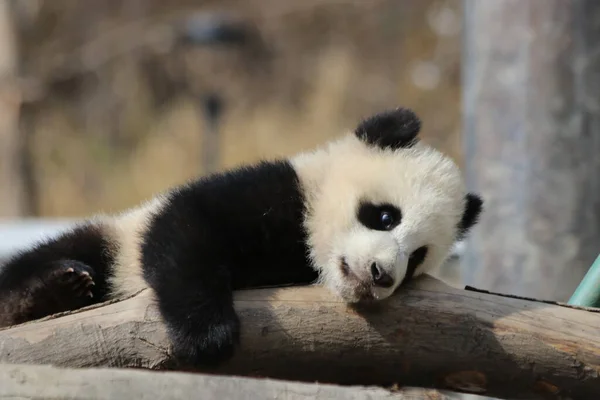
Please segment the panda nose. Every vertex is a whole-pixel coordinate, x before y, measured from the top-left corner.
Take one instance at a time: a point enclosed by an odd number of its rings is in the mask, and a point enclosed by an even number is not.
[[[374,285],[379,287],[388,288],[392,286],[394,282],[392,277],[389,273],[385,272],[382,268],[378,266],[376,262],[371,263],[371,272],[373,280]]]

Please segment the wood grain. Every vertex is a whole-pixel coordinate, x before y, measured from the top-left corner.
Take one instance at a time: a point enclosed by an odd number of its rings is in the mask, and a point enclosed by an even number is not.
[[[258,399],[305,400],[403,400],[430,399],[443,400],[449,397],[431,390],[412,388],[408,388],[392,392],[381,388],[369,387],[345,387],[322,384],[311,384],[264,379],[202,375],[198,374],[114,369],[65,369],[48,366],[14,365],[0,365],[0,399],[40,400],[69,399],[95,400],[136,399],[158,399],[162,400],[199,399],[253,400]]]
[[[243,326],[241,347],[231,362],[211,372],[314,382],[361,385],[402,385],[448,389],[515,399],[545,396],[551,398],[595,398],[600,391],[600,313],[595,311],[452,288],[430,277],[423,277],[385,302],[373,307],[354,308],[346,305],[321,287],[299,287],[242,291],[236,293],[236,304]],[[99,307],[0,330],[0,363],[48,364],[64,367],[137,367],[155,369],[174,369],[164,328],[149,293],[144,292],[132,298]]]

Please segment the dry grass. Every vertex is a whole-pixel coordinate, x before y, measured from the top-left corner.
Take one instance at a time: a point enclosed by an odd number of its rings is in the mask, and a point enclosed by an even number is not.
[[[192,97],[178,86],[180,82],[197,93],[210,89],[218,90],[227,101],[227,109],[220,127],[220,170],[267,157],[286,156],[321,143],[353,127],[360,117],[383,108],[402,104],[413,108],[424,118],[424,140],[451,154],[460,162],[459,120],[460,110],[459,83],[460,35],[439,36],[428,23],[428,14],[435,6],[458,12],[460,4],[457,0],[400,1],[378,0],[371,3],[355,2],[311,2],[312,6],[296,7],[293,2],[254,1],[250,3],[230,1],[225,4],[258,26],[265,53],[205,50],[134,51],[101,65],[91,73],[83,73],[52,85],[43,98],[31,105],[33,145],[32,151],[39,194],[37,215],[46,216],[81,216],[101,211],[117,211],[133,205],[154,193],[203,173],[201,154],[205,123]],[[413,65],[420,60],[429,60],[440,69],[441,79],[435,87],[427,90],[415,84]],[[45,69],[34,62],[50,51],[45,46],[23,43],[32,50],[27,60],[33,75],[46,78],[63,67],[53,64]],[[60,48],[62,31],[45,44],[52,49]],[[76,4],[62,0],[54,3],[63,7]],[[155,87],[165,87],[166,96]],[[123,12],[114,12],[123,21]]]

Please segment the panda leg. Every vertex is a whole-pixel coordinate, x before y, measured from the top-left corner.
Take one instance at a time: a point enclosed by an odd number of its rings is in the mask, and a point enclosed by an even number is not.
[[[232,356],[240,335],[240,323],[233,304],[233,294],[229,269],[224,266],[204,269],[170,272],[165,268],[155,270],[157,280],[150,281],[157,294],[159,308],[167,326],[175,359],[183,365],[195,367],[215,367]]]
[[[107,237],[99,225],[81,225],[73,230],[46,242],[41,243],[28,250],[17,255],[0,268],[0,327],[18,324],[61,312],[73,310],[90,305],[103,300],[107,292],[106,278],[111,264],[110,248],[107,244]]]
[[[94,271],[88,266],[80,262],[72,260],[62,260],[50,263],[46,267],[17,284],[11,286],[10,290],[2,290],[0,297],[1,308],[0,319],[0,326],[14,325],[57,313],[77,309],[94,303],[92,290],[95,283],[93,279]]]

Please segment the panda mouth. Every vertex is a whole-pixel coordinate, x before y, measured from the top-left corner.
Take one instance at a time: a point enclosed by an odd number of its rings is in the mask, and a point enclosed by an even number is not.
[[[375,298],[372,289],[371,285],[367,284],[359,279],[352,271],[345,257],[340,257],[340,269],[344,277],[348,278],[356,283],[351,290],[352,302],[360,302],[360,303],[373,301]]]

